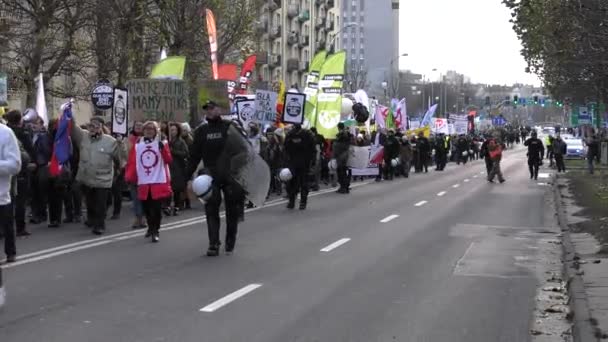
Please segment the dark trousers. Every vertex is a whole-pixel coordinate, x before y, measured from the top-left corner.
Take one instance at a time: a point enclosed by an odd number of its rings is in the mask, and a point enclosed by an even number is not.
[[[346,165],[342,166],[339,165],[336,170],[338,181],[340,188],[345,189],[349,189],[350,185],[350,182],[349,169]]]
[[[112,205],[113,211],[112,216],[120,216],[122,207],[122,197],[123,183],[124,185],[123,178],[123,171],[116,178],[112,184],[112,189],[111,187],[109,195],[108,200]]]
[[[67,192],[67,185],[56,178],[51,178],[49,181],[49,190],[53,196],[50,196],[48,201],[49,211],[49,222],[54,223],[61,223],[62,219],[63,203],[65,199]]]
[[[564,160],[564,156],[560,154],[555,154],[554,157],[558,172],[565,172],[566,170]]]
[[[73,181],[69,187],[66,192],[64,199],[65,215],[67,219],[72,219],[82,216],[82,196],[81,187],[79,183]]]
[[[49,192],[49,186],[48,167],[42,166],[36,170],[32,176],[31,182],[32,186],[32,207],[33,217],[38,220],[46,221],[47,217],[48,196]]]
[[[540,160],[536,159],[528,159],[528,165],[531,179],[532,178],[537,179],[539,171],[540,164]]]
[[[185,191],[178,191],[174,190],[173,193],[173,208],[182,209],[184,204]]]
[[[447,154],[443,153],[439,153],[437,154],[436,155],[436,161],[437,165],[436,169],[440,171],[445,169],[445,167],[447,163]]]
[[[289,202],[294,202],[296,197],[299,192],[300,194],[300,200],[303,204],[307,202],[307,197],[309,192],[308,179],[308,168],[298,168],[296,169],[290,169],[293,173],[292,178],[287,185],[287,190],[289,197]]]
[[[493,168],[493,162],[490,158],[486,157],[485,159],[484,157],[486,169],[486,174],[490,174]]]
[[[419,156],[418,162],[416,166],[416,169],[420,171],[418,172],[422,172],[424,169],[424,172],[428,172],[428,166],[429,160],[428,155],[424,154],[421,153]]]
[[[109,189],[105,188],[100,188],[82,187],[86,198],[87,214],[87,220],[90,226],[94,229],[105,229],[105,221],[107,209],[107,200],[109,195]]]
[[[226,212],[226,244],[227,248],[234,247],[238,229],[238,223],[241,213],[242,204],[244,200],[244,195],[239,190],[232,186],[228,185],[214,185],[211,197],[205,204],[205,211],[207,223],[209,242],[211,246],[218,246],[220,243],[220,208],[222,201],[222,192],[224,197]]]
[[[14,209],[15,223],[17,232],[22,232],[26,230],[26,207],[29,194],[29,178],[26,174],[25,176],[18,176],[17,181],[17,194],[14,196],[12,196],[12,202],[14,205]]]
[[[384,160],[384,164],[383,169],[384,179],[388,180],[392,180],[394,177],[395,171],[393,165],[392,167],[391,159],[387,160]]]
[[[0,229],[4,238],[4,248],[6,256],[11,256],[16,255],[16,236],[14,226],[13,208],[13,204],[9,204],[5,205],[0,205]]]
[[[160,229],[162,218],[162,200],[155,200],[151,198],[151,195],[148,195],[148,199],[142,202],[143,208],[146,218],[147,223],[150,231],[154,234],[158,233]]]

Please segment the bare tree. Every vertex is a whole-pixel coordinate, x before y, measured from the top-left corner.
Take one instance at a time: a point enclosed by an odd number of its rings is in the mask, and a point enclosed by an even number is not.
[[[369,87],[370,83],[368,80],[368,71],[367,67],[358,62],[352,62],[347,64],[346,82],[344,84],[347,90],[351,92],[355,92],[360,89],[365,89]]]
[[[58,76],[65,75],[85,74],[89,58],[85,46],[81,44],[82,38],[80,34],[87,23],[85,13],[89,4],[83,1],[75,0],[0,0],[0,8],[4,11],[11,14],[12,18],[3,49],[4,51],[3,60],[8,69],[12,71],[14,77],[22,80],[24,89],[27,95],[26,101],[29,106],[33,105],[35,100],[35,79],[42,73],[50,93],[65,93],[65,89],[54,87],[50,81]]]

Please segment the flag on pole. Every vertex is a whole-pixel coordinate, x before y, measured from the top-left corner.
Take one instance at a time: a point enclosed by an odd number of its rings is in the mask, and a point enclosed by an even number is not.
[[[388,115],[389,109],[388,107],[380,105],[377,105],[375,109],[374,117],[375,119],[376,125],[381,128],[387,128],[386,123],[386,119]]]
[[[282,120],[282,113],[283,113],[285,97],[286,91],[284,82],[282,81],[283,80],[279,81],[279,91],[277,100],[276,109],[277,113],[275,119],[275,125],[278,127],[283,127]]]
[[[185,71],[186,63],[186,57],[182,56],[172,56],[164,59],[155,65],[153,67],[150,74],[150,79],[166,79],[183,80]]]
[[[429,108],[424,117],[421,123],[421,127],[423,127],[431,124],[431,120],[434,116],[438,105],[436,104]]]
[[[406,99],[404,98],[396,104],[395,115],[394,113],[396,126],[399,129],[403,130],[407,129],[407,114]]]
[[[71,152],[71,131],[73,122],[72,107],[71,101],[61,106],[63,112],[57,123],[56,132],[53,147],[53,151],[50,163],[49,170],[50,175],[54,177],[58,176],[63,168],[69,163]]]
[[[43,121],[45,127],[48,127],[49,122],[47,108],[46,104],[44,86],[43,75],[41,72],[38,78],[37,96],[36,101],[36,111],[38,115]]]

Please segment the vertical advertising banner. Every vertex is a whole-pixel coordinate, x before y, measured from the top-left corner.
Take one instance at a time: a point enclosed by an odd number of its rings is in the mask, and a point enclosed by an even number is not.
[[[318,90],[318,82],[321,69],[327,58],[327,51],[319,51],[314,57],[310,65],[306,85],[304,92],[307,96],[307,101],[304,126],[310,128],[316,124],[316,110]]]
[[[208,36],[209,36],[210,47],[213,77],[216,81],[219,77],[219,72],[217,56],[218,45],[217,40],[217,34],[216,23],[215,18],[213,13],[210,9],[206,9],[205,14],[206,12],[206,20]]]
[[[345,51],[340,51],[328,57],[321,69],[319,84],[319,91],[317,99],[316,120],[316,126],[318,133],[327,138],[331,139],[335,137],[338,131],[337,126],[341,119],[342,93],[345,69],[346,55]]]

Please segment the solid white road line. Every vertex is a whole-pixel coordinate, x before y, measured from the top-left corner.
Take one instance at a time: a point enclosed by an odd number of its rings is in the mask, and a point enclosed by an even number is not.
[[[465,179],[464,182],[466,183],[470,182],[470,179]]]
[[[203,312],[211,313],[232,302],[261,287],[263,284],[250,284],[241,289],[234,292],[208,305],[204,307],[198,311]]]
[[[474,175],[473,178],[478,178],[478,175]]]
[[[14,263],[0,265],[0,268],[10,268],[67,254],[111,243],[139,237],[143,236],[146,230],[144,229],[133,230],[81,241],[51,248],[21,255],[18,255],[18,261]],[[206,221],[205,216],[198,216],[190,218],[165,224],[161,226],[161,231],[169,231],[189,227]],[[287,203],[287,200],[279,199],[267,203],[263,206],[244,210],[247,213]],[[309,197],[313,197],[334,192],[337,188],[332,188],[309,194]],[[351,189],[367,185],[371,183],[371,181],[352,185]],[[225,217],[225,212],[221,212],[220,217]],[[4,263],[5,259],[0,259],[0,263]]]
[[[457,184],[453,185],[453,188],[459,188],[460,186],[460,184]]]
[[[352,239],[348,238],[343,238],[327,246],[320,250],[322,252],[329,252],[333,250],[350,241]]]
[[[391,221],[400,216],[398,215],[391,215],[379,221],[382,223],[386,223]]]
[[[539,173],[538,176],[538,178],[543,178],[545,179],[550,178],[550,174],[548,173]]]
[[[447,192],[445,191],[441,191],[443,192],[440,192],[436,195],[440,197],[441,197],[445,195]]]
[[[417,207],[419,207],[424,205],[429,202],[426,201],[421,201],[417,203],[414,205]]]

